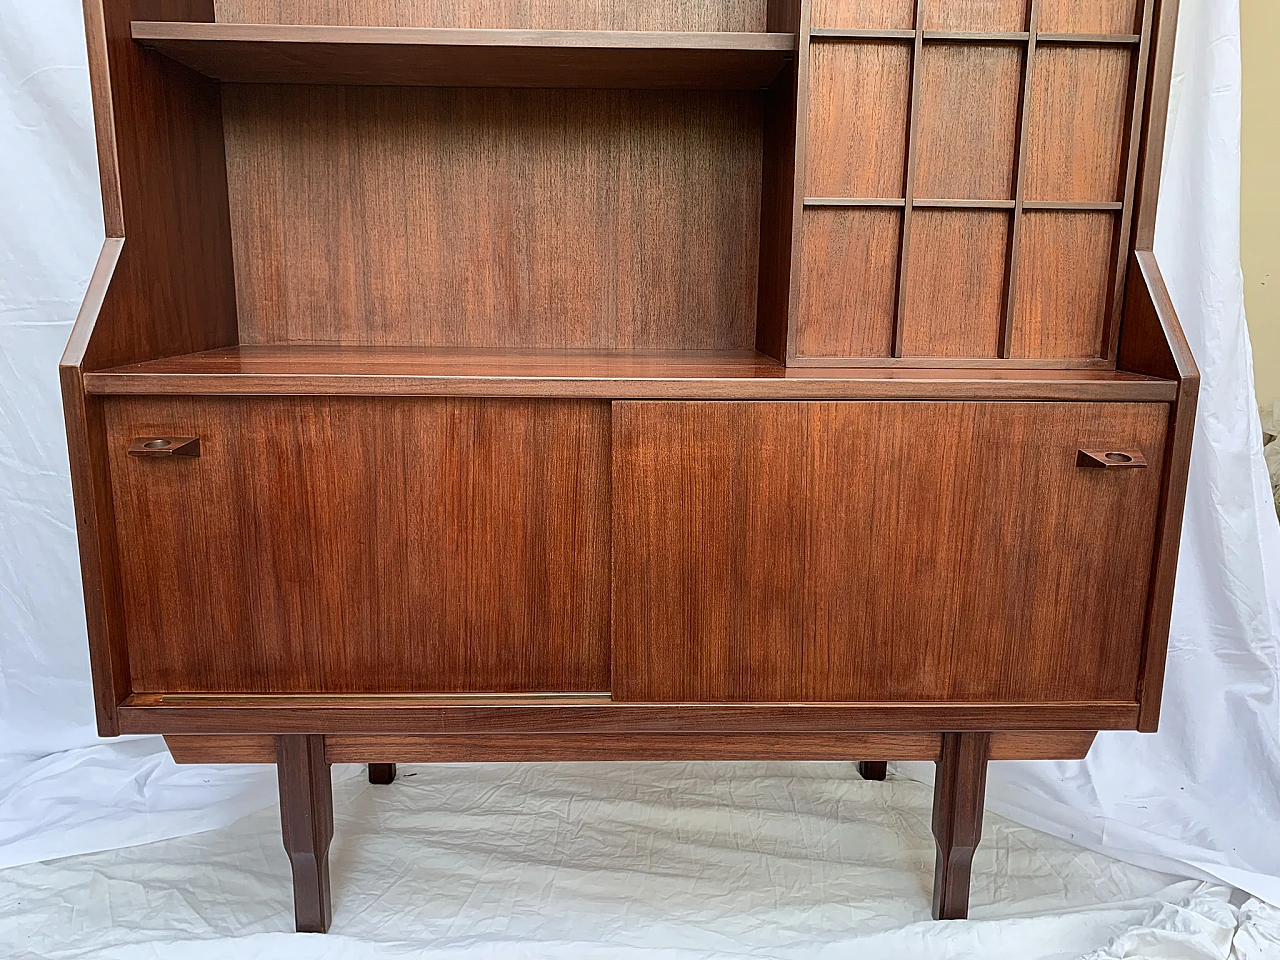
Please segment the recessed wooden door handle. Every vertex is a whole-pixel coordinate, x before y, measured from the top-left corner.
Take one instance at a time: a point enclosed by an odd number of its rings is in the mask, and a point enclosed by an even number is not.
[[[1144,468],[1148,465],[1144,456],[1140,451],[1099,448],[1082,448],[1078,451],[1077,466],[1088,468]]]
[[[193,437],[141,437],[135,439],[131,444],[128,452],[129,456],[146,458],[165,457],[200,457],[200,439]]]

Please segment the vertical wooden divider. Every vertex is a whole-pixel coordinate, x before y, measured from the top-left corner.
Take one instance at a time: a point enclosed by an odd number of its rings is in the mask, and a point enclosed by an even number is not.
[[[1123,203],[1112,264],[1112,284],[1104,321],[1102,343],[1104,359],[1114,361],[1118,353],[1121,314],[1125,298],[1129,260],[1129,244],[1132,233],[1132,213],[1135,201],[1144,111],[1155,0],[1142,0],[1141,21],[1137,26],[1141,39],[1137,56],[1131,66],[1129,94],[1129,135],[1125,141],[1123,167],[1125,171]]]
[[[785,297],[785,351],[780,359],[787,365],[796,357],[803,247],[804,187],[807,163],[809,113],[811,0],[769,0],[768,23],[770,30],[795,29],[797,36],[795,70],[795,81],[791,88],[794,100],[790,116],[794,122],[791,143],[793,147],[790,180],[789,229],[785,238],[787,245]],[[766,175],[770,145],[765,142]],[[761,231],[767,227],[762,217]],[[766,123],[766,138],[770,135]],[[762,235],[762,248],[766,241]]]
[[[902,358],[904,317],[906,305],[910,236],[915,189],[919,119],[921,66],[925,18],[925,0],[916,0],[915,13],[915,32],[911,65],[912,74],[908,112],[907,153],[904,187],[904,200],[898,273],[898,286],[896,306],[894,315],[893,358]]]
[[[1025,200],[1025,179],[1028,132],[1027,118],[1031,105],[1033,73],[1036,57],[1039,20],[1039,0],[1030,0],[1027,49],[1023,66],[1022,97],[1017,116],[1017,147],[1014,206],[1009,232],[1004,314],[999,339],[998,356],[1003,359],[1009,358],[1011,351],[1012,326],[1015,317],[1021,234]]]

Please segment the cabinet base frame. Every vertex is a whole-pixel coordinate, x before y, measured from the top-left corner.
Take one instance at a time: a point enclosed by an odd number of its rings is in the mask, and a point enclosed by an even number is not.
[[[987,763],[994,759],[1083,759],[1096,732],[1002,732],[799,734],[743,733],[708,736],[700,734],[549,734],[339,735],[306,734],[203,736],[165,736],[170,750],[178,763],[276,763],[278,772],[283,840],[293,871],[296,924],[298,932],[326,932],[331,922],[328,852],[334,831],[331,764],[337,762],[368,763],[370,783],[392,784],[400,762],[718,759],[725,760],[856,760],[860,756],[892,757],[896,760],[934,760],[937,766],[932,827],[937,848],[932,913],[935,919],[962,919],[967,917],[972,860],[981,837]],[[865,780],[884,780],[886,760],[858,761],[859,772]]]
[[[333,839],[333,780],[329,765],[336,760],[355,760],[360,744],[341,741],[370,741],[364,748],[376,750],[377,737],[328,737],[317,735],[288,735],[262,738],[273,748],[280,789],[280,827],[293,871],[293,907],[298,933],[326,933],[334,915],[329,880],[329,846]],[[983,803],[987,785],[987,765],[992,753],[992,734],[967,732],[936,735],[940,751],[931,758],[915,755],[903,759],[936,759],[937,777],[933,789],[933,836],[938,848],[933,880],[933,919],[945,920],[964,919],[969,913],[969,886],[974,853],[982,836]],[[242,759],[261,755],[257,737],[167,737],[176,757],[200,749],[218,749],[219,744],[188,744],[193,740],[215,740]],[[446,737],[392,737],[392,743],[382,749],[400,757],[425,745],[393,741],[450,739]],[[370,763],[369,776],[371,783],[392,783],[396,778],[395,763]],[[861,775],[868,780],[884,780],[884,760],[858,763]],[[1072,734],[1067,742],[1078,742],[1081,736]],[[862,735],[870,743],[878,735]],[[933,735],[919,735],[923,742]]]

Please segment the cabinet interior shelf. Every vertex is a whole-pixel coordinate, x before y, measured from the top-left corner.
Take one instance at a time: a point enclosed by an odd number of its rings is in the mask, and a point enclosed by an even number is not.
[[[463,29],[133,21],[131,28],[134,41],[211,78],[226,82],[486,87],[757,89],[769,86],[793,57],[796,39],[792,33],[720,33]]]
[[[570,350],[514,351],[306,345],[265,345],[230,347],[136,364],[85,374],[87,391],[99,395],[390,395],[631,399],[696,398],[719,399],[958,399],[1170,401],[1176,398],[1177,382],[1103,368],[1059,369],[1006,366],[946,367],[891,365],[833,368],[783,365],[755,351],[594,352]]]

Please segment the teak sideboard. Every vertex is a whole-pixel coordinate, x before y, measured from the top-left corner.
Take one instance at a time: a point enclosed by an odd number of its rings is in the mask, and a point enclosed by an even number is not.
[[[329,764],[356,761],[389,784],[399,762],[690,758],[856,760],[873,780],[890,760],[936,760],[934,917],[965,917],[989,760],[1084,757],[1098,730],[1156,730],[1199,376],[1151,251],[1178,4],[1169,0],[85,0],[107,238],[61,368],[99,727],[103,734],[164,734],[179,763],[275,762],[300,931],[325,931],[331,919],[327,856],[333,825]]]

